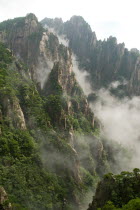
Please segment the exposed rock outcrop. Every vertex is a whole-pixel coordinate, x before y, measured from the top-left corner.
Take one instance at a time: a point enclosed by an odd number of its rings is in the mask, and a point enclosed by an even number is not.
[[[10,202],[9,204],[8,197],[8,196],[6,192],[3,187],[0,187],[0,209],[3,210],[12,210],[12,207]]]
[[[70,48],[60,44],[58,37],[52,33],[49,29],[44,29],[33,14],[29,14],[24,18],[17,18],[0,24],[0,38],[10,49],[14,57],[7,56],[11,60],[2,76],[1,107],[0,123],[3,122],[2,129],[3,135],[2,150],[4,155],[8,155],[9,159],[3,160],[4,164],[8,162],[9,165],[16,164],[13,171],[17,174],[21,173],[20,167],[25,163],[25,175],[23,172],[20,177],[25,176],[24,187],[27,191],[30,200],[27,206],[32,205],[32,197],[35,203],[40,207],[40,203],[45,206],[53,207],[51,199],[57,190],[58,192],[54,208],[59,209],[61,205],[66,206],[65,197],[70,202],[74,203],[77,207],[76,209],[80,209],[80,197],[85,189],[89,189],[91,185],[95,185],[93,178],[97,173],[100,177],[107,169],[106,165],[107,159],[102,142],[94,136],[94,116],[89,106],[86,96],[77,81],[73,71],[72,52]],[[70,44],[74,52],[80,55],[83,60],[84,65],[89,63],[89,57],[92,50],[97,44],[97,40],[95,35],[85,21],[80,17],[74,17],[63,27],[63,22],[59,19],[55,20],[64,32],[68,32],[69,39],[72,37]],[[16,192],[15,194],[18,205],[25,195],[23,190],[19,199]],[[14,79],[9,83],[9,77],[13,74],[17,80],[16,84],[14,84]],[[50,204],[46,204],[44,197],[41,195],[42,191],[43,186],[44,193]],[[108,62],[110,62],[110,50],[107,55]],[[12,186],[19,192],[19,187],[15,188],[14,181]],[[25,201],[21,201],[23,206],[26,206]],[[40,188],[34,186],[39,182]],[[22,187],[22,177],[19,182]],[[54,180],[49,178],[53,176],[55,174]],[[10,23],[10,29],[6,26]],[[117,49],[121,51],[121,45]],[[42,155],[40,160],[38,153]],[[8,135],[12,138],[7,140]],[[23,61],[24,69],[21,66]],[[13,148],[11,142],[15,144]],[[38,171],[42,173],[36,175]],[[26,173],[26,165],[29,164],[27,168]],[[16,163],[19,167],[17,170]],[[84,190],[79,193],[82,188]],[[75,35],[72,31],[75,30]],[[33,163],[32,167],[29,166]],[[40,149],[41,151],[35,151]]]
[[[3,102],[3,112],[5,113],[3,113],[12,124],[15,127],[19,129],[24,130],[26,129],[26,125],[23,112],[20,106],[19,101],[17,98],[18,97],[11,97],[5,96],[5,99],[4,97],[2,104]]]
[[[94,90],[102,87],[106,87],[113,81],[119,80],[121,83],[120,88],[124,91],[124,95],[140,95],[139,71],[140,73],[140,54],[137,49],[133,49],[130,51],[126,50],[124,43],[120,44],[117,44],[117,39],[111,36],[106,40],[102,41],[97,39],[95,34],[90,27],[82,17],[78,16],[73,16],[69,21],[65,22],[59,21],[59,25],[57,19],[52,19],[46,18],[41,21],[42,25],[48,27],[52,28],[60,35],[64,35],[69,42],[69,47],[71,48],[78,58],[80,67],[81,67],[87,70],[90,76],[89,80]],[[121,81],[126,80],[128,81],[125,84]]]

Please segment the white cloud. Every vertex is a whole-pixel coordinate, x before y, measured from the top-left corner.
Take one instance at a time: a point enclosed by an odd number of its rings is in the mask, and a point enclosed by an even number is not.
[[[88,81],[87,82],[87,77],[88,79],[89,75],[86,70],[82,69],[79,69],[79,65],[76,57],[73,53],[72,57],[73,69],[74,74],[75,72],[76,79],[84,92],[84,94],[88,96],[92,91],[91,92],[91,87]]]
[[[119,99],[111,94],[109,89],[101,89],[95,93],[98,95],[98,99],[95,104],[91,104],[91,108],[93,109],[96,116],[100,121],[102,125],[102,131],[101,135],[102,135],[108,139],[119,143],[127,148],[132,149],[134,150],[133,154],[133,158],[131,162],[125,166],[125,170],[132,167],[132,168],[139,167],[140,155],[140,131],[139,127],[140,123],[140,97],[127,98]],[[116,84],[114,82],[113,87],[115,88],[117,84],[117,81]],[[112,86],[111,84],[110,87]]]

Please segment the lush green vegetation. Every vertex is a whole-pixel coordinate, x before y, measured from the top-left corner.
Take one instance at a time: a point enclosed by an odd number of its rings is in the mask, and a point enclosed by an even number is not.
[[[139,210],[140,208],[140,198],[135,198],[137,199],[133,199],[128,202],[128,204],[122,206],[124,207],[120,208],[115,207],[113,203],[109,201],[102,209],[103,210]],[[100,208],[97,210],[102,210]]]
[[[14,23],[16,26],[17,27],[22,27],[25,23],[25,17],[20,17],[18,18],[10,19],[2,22],[1,24],[0,22],[0,31],[4,31],[5,29],[6,32],[10,32],[10,31],[13,26]]]
[[[93,197],[93,202],[89,209],[90,210],[94,209],[105,210],[115,210],[124,209],[122,210],[129,209],[134,210],[140,208],[140,190],[139,192],[140,184],[140,169],[135,168],[132,172],[123,171],[118,175],[114,175],[111,173],[105,175],[103,181],[101,181],[98,185],[96,193],[94,199]]]
[[[26,66],[21,62],[15,60],[12,56],[10,51],[2,44],[0,44],[0,128],[0,186],[3,186],[8,194],[10,201],[15,209],[44,209],[60,209],[73,210],[74,208],[78,209],[79,202],[84,203],[84,197],[87,192],[95,188],[97,177],[94,173],[90,172],[88,168],[78,168],[78,158],[76,153],[70,145],[69,142],[69,131],[72,127],[76,131],[85,133],[89,131],[94,132],[90,122],[85,118],[84,114],[75,114],[75,109],[72,105],[71,111],[72,115],[68,115],[67,104],[67,97],[62,96],[62,89],[54,78],[57,71],[50,74],[50,78],[53,77],[52,83],[49,84],[50,88],[46,95],[41,95],[38,91],[35,84],[30,80]],[[20,106],[25,118],[26,128],[22,129],[18,123],[19,116],[14,107],[16,102]],[[63,119],[66,119],[66,126],[64,132]],[[80,105],[80,97],[78,102]],[[85,166],[81,161],[81,165]],[[83,108],[81,105],[81,112]],[[17,123],[14,122],[16,118]]]

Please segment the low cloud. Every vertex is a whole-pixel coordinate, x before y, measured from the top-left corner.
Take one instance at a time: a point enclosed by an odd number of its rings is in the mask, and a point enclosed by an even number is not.
[[[56,29],[49,27],[47,24],[43,27],[49,30],[49,32],[53,33],[56,37],[57,36],[58,39],[60,44],[62,44],[67,47],[69,46],[69,40],[67,39],[65,35],[60,35],[57,33],[58,32],[54,30]]]
[[[91,104],[91,107],[95,114],[102,124],[101,135],[112,141],[118,142],[118,143],[122,145],[129,150],[133,151],[133,156],[131,164],[129,162],[129,166],[131,165],[132,168],[137,167],[139,167],[140,153],[139,149],[140,147],[140,97],[135,96],[131,98],[125,97],[122,99],[120,99],[111,94],[110,89],[111,88],[117,88],[120,83],[116,82],[111,84],[110,85],[108,89],[100,89],[100,90],[96,92],[98,98],[95,102]],[[128,168],[127,165],[126,168]]]
[[[37,68],[37,81],[40,83],[41,87],[42,90],[47,80],[52,69],[54,64],[53,63],[52,61],[47,58],[46,59],[44,63],[44,60],[40,59],[39,60]]]
[[[73,53],[72,57],[73,69],[73,70],[75,74],[77,80],[79,84],[82,88],[86,96],[87,96],[92,92],[91,87],[88,80],[89,75],[86,70],[82,69],[79,68],[78,62],[76,57]]]

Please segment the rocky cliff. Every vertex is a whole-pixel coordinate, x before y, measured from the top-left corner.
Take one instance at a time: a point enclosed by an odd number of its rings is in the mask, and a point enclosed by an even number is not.
[[[121,153],[121,148],[117,145],[106,145],[105,140],[100,137],[100,126],[89,106],[88,100],[82,88],[77,81],[74,71],[75,66],[73,58],[73,53],[77,55],[79,66],[88,72],[88,80],[93,88],[99,88],[106,85],[115,80],[119,80],[123,82],[125,78],[128,82],[122,87],[125,95],[128,93],[137,95],[139,91],[139,52],[135,50],[128,51],[123,44],[117,44],[117,40],[112,37],[105,41],[98,41],[95,34],[82,17],[75,16],[65,23],[60,19],[49,19],[45,18],[42,22],[43,26],[38,21],[34,14],[29,14],[25,17],[17,18],[0,23],[0,134],[0,185],[4,187],[9,196],[9,200],[16,209],[26,208],[27,209],[51,209],[56,210],[63,209],[68,210],[86,209],[94,191],[98,180],[106,173],[112,170],[116,167],[119,171],[119,166],[114,157],[118,152]]]
[[[8,200],[8,198],[7,194],[2,186],[1,188],[0,186],[0,209],[3,210],[12,210],[12,207]]]
[[[139,89],[140,85],[139,80],[139,75],[140,67],[139,69],[140,61],[139,63],[140,55],[138,50],[134,49],[130,50],[126,49],[124,43],[120,44],[117,44],[117,39],[114,37],[110,37],[106,40],[102,41],[97,39],[95,34],[90,27],[82,17],[78,16],[74,16],[68,21],[63,23],[62,20],[45,18],[41,22],[43,26],[53,28],[59,35],[63,35],[69,42],[69,46],[77,56],[79,61],[79,64],[81,68],[86,70],[90,75],[89,81],[93,89],[93,90],[98,89],[102,87],[106,87],[113,81],[119,81],[122,83],[121,88],[124,92],[125,95],[139,95]],[[128,83],[123,84],[124,80]]]
[[[99,127],[90,108],[84,93],[77,81],[73,69],[72,50],[59,42],[59,38],[49,29],[44,29],[33,14],[28,14],[26,17],[13,19],[0,23],[0,53],[0,136],[1,156],[0,169],[2,172],[0,176],[0,183],[6,190],[9,195],[10,202],[18,208],[37,209],[85,209],[88,201],[84,198],[90,191],[94,191],[97,181],[101,175],[110,170],[110,165],[108,161],[108,157],[101,139],[97,137],[99,132]],[[96,44],[96,39],[95,34],[91,32],[86,36],[92,47]],[[82,37],[83,43],[81,54],[84,58],[84,49],[86,46],[84,42],[86,30],[91,30],[88,26]],[[62,21],[57,19],[58,25],[62,25]],[[83,20],[80,31],[81,31],[85,21]],[[75,17],[71,22],[75,21]]]

